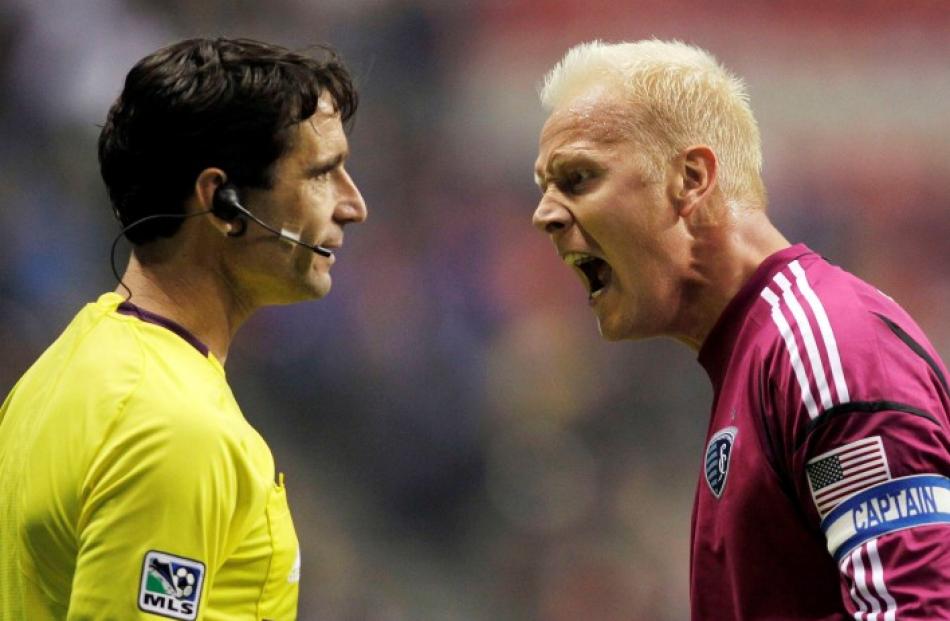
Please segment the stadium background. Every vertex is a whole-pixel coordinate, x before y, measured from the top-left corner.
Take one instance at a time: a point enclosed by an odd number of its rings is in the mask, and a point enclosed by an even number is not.
[[[346,0],[306,1],[2,0],[0,11],[0,388],[5,393],[84,302],[113,287],[107,251],[116,229],[98,174],[95,141],[105,113],[133,62],[159,46],[189,36],[252,36],[296,47],[327,40],[339,48],[357,76],[363,99],[353,135],[351,169],[371,209],[368,223],[349,232],[327,300],[261,312],[241,331],[228,359],[229,378],[247,416],[268,438],[291,488],[291,501],[304,554],[300,609],[302,620],[338,621],[679,620],[687,618],[688,523],[710,400],[709,384],[692,353],[669,341],[611,345],[599,341],[580,286],[529,222],[538,197],[531,174],[543,114],[536,99],[540,78],[570,45],[588,39],[680,38],[706,47],[747,80],[762,131],[772,216],[790,239],[804,242],[892,295],[919,320],[946,361],[950,355],[950,218],[947,213],[950,165],[950,3],[940,0],[709,2]]]

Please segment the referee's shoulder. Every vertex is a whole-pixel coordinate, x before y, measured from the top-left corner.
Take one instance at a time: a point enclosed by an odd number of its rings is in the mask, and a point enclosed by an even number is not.
[[[247,433],[247,424],[237,408],[229,406],[229,400],[219,391],[203,386],[195,388],[185,383],[158,381],[148,375],[148,368],[142,382],[129,394],[120,414],[123,426],[138,426],[146,433],[166,435],[171,442],[186,442],[198,450],[217,445],[239,445]]]
[[[78,365],[103,393],[103,399],[112,403],[102,413],[114,417],[111,423],[115,433],[151,438],[155,441],[177,442],[185,441],[198,451],[216,445],[240,443],[246,432],[246,422],[237,407],[222,372],[185,342],[177,343],[178,335],[144,335],[130,322],[103,322],[102,330],[108,333],[104,339],[91,339],[86,352],[79,357]],[[103,341],[112,344],[106,357],[97,352]]]

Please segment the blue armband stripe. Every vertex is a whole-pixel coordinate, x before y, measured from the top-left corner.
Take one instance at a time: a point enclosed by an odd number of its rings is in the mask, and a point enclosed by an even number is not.
[[[823,519],[821,526],[826,536],[829,551],[838,563],[857,546],[864,542],[891,532],[928,524],[950,524],[950,479],[944,476],[927,474],[899,478],[876,485],[845,500]]]

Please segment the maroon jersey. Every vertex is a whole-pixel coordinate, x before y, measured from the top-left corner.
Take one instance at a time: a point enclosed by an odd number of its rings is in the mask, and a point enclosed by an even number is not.
[[[715,395],[702,470],[695,498],[691,542],[691,608],[695,621],[838,620],[880,621],[950,619],[950,406],[945,367],[917,325],[891,298],[797,244],[767,258],[728,306],[700,350],[699,359],[711,378]]]

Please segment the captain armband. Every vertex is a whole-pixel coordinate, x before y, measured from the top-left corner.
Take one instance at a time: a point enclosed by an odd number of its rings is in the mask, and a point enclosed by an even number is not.
[[[829,551],[838,563],[856,547],[869,540],[894,532],[924,525],[939,524],[950,524],[950,479],[941,475],[925,474],[892,479],[866,489],[840,502],[821,522],[821,527],[826,537]]]

